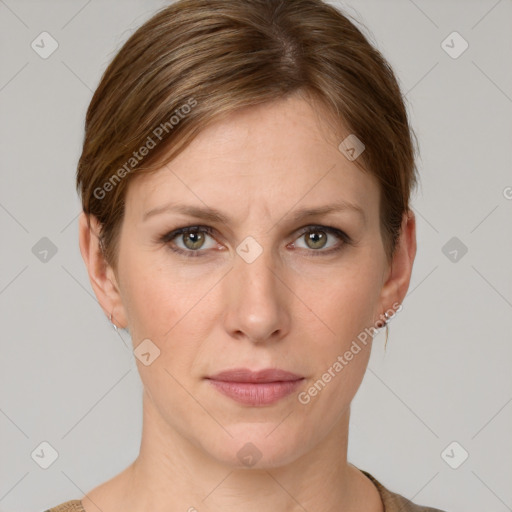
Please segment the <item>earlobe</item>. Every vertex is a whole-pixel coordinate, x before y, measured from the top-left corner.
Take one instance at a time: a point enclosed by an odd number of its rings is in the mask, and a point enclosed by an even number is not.
[[[119,327],[123,328],[126,324],[126,317],[115,275],[112,269],[105,260],[100,244],[100,238],[101,228],[100,224],[93,215],[88,215],[82,212],[79,218],[79,244],[82,257],[86,266],[90,281],[95,295],[107,318],[112,315],[112,322]]]
[[[384,283],[381,294],[381,307],[383,311],[393,309],[393,304],[401,304],[405,297],[409,287],[412,270],[417,248],[416,243],[416,230],[415,215],[410,209],[403,217],[400,237],[391,265],[386,282]]]

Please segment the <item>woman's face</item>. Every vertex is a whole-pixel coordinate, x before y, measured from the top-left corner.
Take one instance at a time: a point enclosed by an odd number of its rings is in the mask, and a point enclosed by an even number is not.
[[[370,354],[371,338],[364,345],[357,336],[366,328],[373,327],[381,314],[402,298],[394,295],[396,286],[386,283],[389,273],[379,226],[379,188],[374,178],[360,170],[339,151],[337,138],[322,121],[322,114],[297,95],[278,102],[242,111],[203,130],[190,146],[173,161],[155,173],[137,178],[129,186],[120,238],[117,277],[120,302],[115,305],[114,317],[126,320],[137,354],[146,354],[136,361],[147,396],[167,427],[219,461],[240,467],[247,452],[264,465],[278,465],[294,460],[324,440],[348,414],[350,404],[362,380]],[[303,378],[278,400],[284,384],[253,384],[251,388],[264,402],[248,404],[223,393],[207,377],[238,367],[257,371],[268,368],[285,370]],[[247,398],[248,385],[231,386],[234,393]],[[183,227],[198,227],[189,234],[173,233]],[[329,208],[329,213],[313,212]],[[352,358],[344,356],[352,348]]]

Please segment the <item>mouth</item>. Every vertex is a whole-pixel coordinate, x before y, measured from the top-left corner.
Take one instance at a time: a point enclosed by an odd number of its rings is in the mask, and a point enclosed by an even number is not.
[[[252,406],[259,406],[270,405],[289,395],[296,390],[304,379],[302,376],[280,369],[266,369],[258,371],[253,371],[243,368],[238,368],[221,372],[206,378],[217,391],[239,403]]]

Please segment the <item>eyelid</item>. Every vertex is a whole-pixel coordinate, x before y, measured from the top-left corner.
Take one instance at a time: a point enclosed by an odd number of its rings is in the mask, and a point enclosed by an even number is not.
[[[320,231],[324,231],[328,233],[332,234],[343,240],[347,242],[347,243],[351,241],[350,237],[346,233],[340,229],[331,226],[316,224],[309,224],[298,230],[299,234],[298,236],[301,236],[305,233],[316,230]]]
[[[159,238],[159,241],[164,242],[169,242],[178,236],[190,232],[203,232],[213,237],[214,229],[209,226],[203,225],[189,225],[179,228],[175,229],[165,233],[164,235]]]
[[[216,238],[214,234],[216,230],[215,229],[205,225],[190,225],[172,230],[166,233],[156,240],[161,243],[168,244],[181,235],[191,232],[195,232],[204,233],[216,240]],[[189,252],[201,252],[199,251],[186,251]]]

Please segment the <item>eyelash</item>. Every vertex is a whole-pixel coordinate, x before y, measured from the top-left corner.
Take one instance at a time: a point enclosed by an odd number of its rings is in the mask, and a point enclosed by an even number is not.
[[[194,226],[188,226],[174,230],[161,236],[158,241],[168,245],[173,252],[189,257],[201,257],[208,251],[204,250],[185,250],[175,247],[170,243],[178,236],[192,232],[195,233],[204,233],[214,238],[214,230],[208,226],[196,225]],[[323,256],[332,254],[339,251],[347,244],[352,244],[352,240],[345,232],[333,227],[318,225],[311,225],[304,228],[298,236],[298,238],[310,233],[321,231],[339,238],[343,243],[327,250],[320,250],[309,249],[313,256]]]

